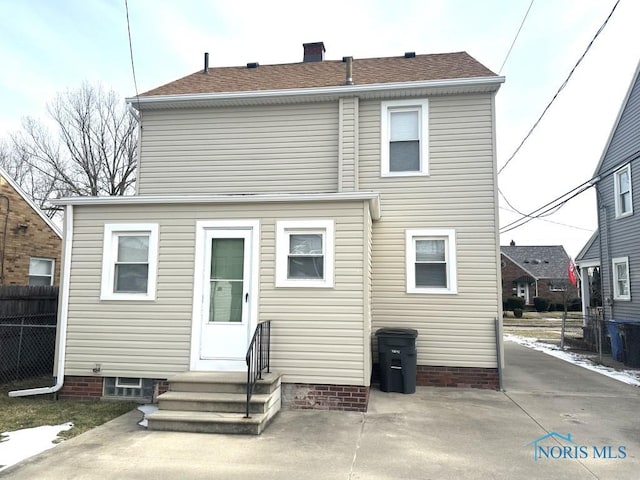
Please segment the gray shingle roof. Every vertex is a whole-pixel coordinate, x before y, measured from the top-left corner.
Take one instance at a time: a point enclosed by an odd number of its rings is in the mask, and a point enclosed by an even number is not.
[[[568,266],[570,259],[568,255],[562,246],[559,245],[555,246],[501,246],[501,251],[513,261],[529,272],[538,279],[546,278],[555,279],[562,279],[568,277]]]

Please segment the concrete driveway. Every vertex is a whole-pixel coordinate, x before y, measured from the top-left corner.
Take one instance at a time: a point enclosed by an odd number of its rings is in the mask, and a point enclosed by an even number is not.
[[[251,479],[537,479],[561,478],[576,479],[638,479],[640,470],[639,389],[507,341],[505,380],[506,392],[418,387],[416,394],[408,395],[372,391],[369,411],[365,414],[321,411],[281,411],[267,430],[259,437],[150,432],[135,424],[142,416],[135,411],[68,441],[1,474],[2,479]],[[532,442],[551,432],[571,436],[570,450],[581,456],[583,446],[589,455],[595,445],[599,454],[623,447],[627,458],[541,458],[535,461]],[[543,452],[564,452],[561,439],[550,438],[542,442]]]

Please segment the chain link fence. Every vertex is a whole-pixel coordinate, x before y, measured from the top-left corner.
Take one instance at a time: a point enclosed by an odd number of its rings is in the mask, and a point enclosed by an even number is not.
[[[45,376],[50,376],[53,372],[55,348],[57,313],[58,287],[50,286],[31,287],[27,286],[2,286],[0,290],[0,384],[25,380]]]

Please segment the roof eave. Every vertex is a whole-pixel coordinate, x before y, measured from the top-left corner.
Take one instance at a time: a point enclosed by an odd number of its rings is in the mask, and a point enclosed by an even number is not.
[[[345,95],[370,96],[384,95],[386,96],[422,90],[426,93],[435,93],[478,92],[484,91],[489,92],[497,91],[506,78],[500,76],[480,77],[375,84],[355,85],[347,85],[292,89],[244,91],[189,94],[160,95],[136,97],[130,97],[125,100],[138,110],[158,108],[174,108],[184,106],[209,106],[231,104],[262,104],[299,101],[314,101],[331,100]]]
[[[92,205],[115,205],[170,204],[215,203],[266,203],[299,202],[357,201],[369,201],[372,221],[381,219],[380,194],[376,192],[346,192],[344,193],[311,193],[289,194],[251,194],[205,195],[161,195],[127,196],[83,197],[70,197],[53,200],[52,203],[56,205],[71,205],[75,206]]]
[[[8,173],[4,168],[0,167],[0,174],[9,184],[22,198],[59,238],[62,239],[62,231],[35,203],[12,177]]]

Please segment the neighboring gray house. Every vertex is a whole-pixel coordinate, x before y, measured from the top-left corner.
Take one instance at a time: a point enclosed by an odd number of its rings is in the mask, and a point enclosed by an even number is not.
[[[636,71],[594,175],[597,194],[598,222],[598,230],[581,251],[576,260],[577,265],[583,269],[600,265],[603,306],[605,320],[640,321],[640,205],[637,197],[640,191],[640,64]],[[586,291],[585,308],[588,304],[588,288]]]
[[[570,301],[579,297],[578,289],[568,280],[568,269],[570,258],[561,245],[547,246],[517,246],[513,244],[508,246],[501,246],[502,262],[501,261],[502,277],[503,301],[512,296],[518,296],[524,299],[526,305],[533,305],[535,296],[546,299],[552,304],[560,304]]]
[[[365,59],[323,60],[324,44],[306,44],[303,63],[207,68],[129,100],[141,118],[138,191],[135,197],[72,198],[59,201],[66,209],[60,344],[64,358],[64,396],[102,395],[102,384],[126,390],[128,384],[162,390],[168,377],[183,372],[244,371],[247,345],[258,322],[272,320],[271,349],[272,367],[282,375],[284,398],[292,406],[365,410],[376,356],[372,351],[377,328],[406,327],[417,329],[417,384],[497,388],[500,343],[496,344],[495,319],[501,319],[495,137],[495,95],[504,80],[464,52]]]

